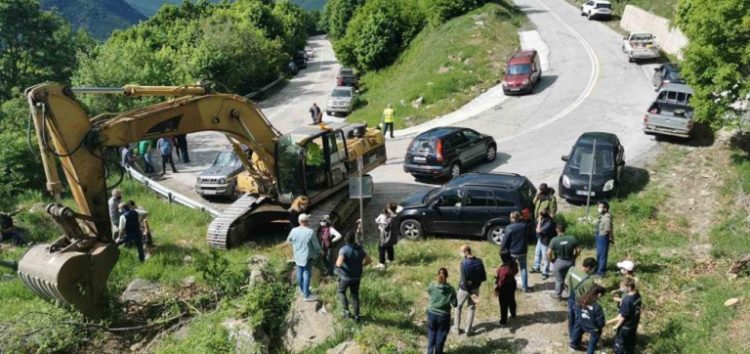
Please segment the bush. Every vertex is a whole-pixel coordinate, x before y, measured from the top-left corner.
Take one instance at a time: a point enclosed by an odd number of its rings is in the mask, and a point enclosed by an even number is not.
[[[245,274],[231,270],[229,261],[218,251],[211,249],[209,254],[198,257],[195,267],[202,276],[208,286],[211,287],[217,296],[235,296],[239,293],[246,277]]]
[[[294,297],[294,291],[290,286],[277,282],[259,284],[251,288],[240,304],[241,308],[242,316],[247,316],[254,327],[260,326],[271,338],[277,338],[279,335],[287,314],[291,307],[292,301]]]
[[[422,4],[429,15],[429,20],[431,24],[438,25],[450,19],[464,14],[474,9],[482,6],[489,1],[485,0],[423,0]]]
[[[28,118],[28,113],[25,101],[20,98],[15,98],[4,103],[0,109],[0,141],[4,142],[0,146],[0,193],[0,198],[6,201],[13,200],[22,191],[28,189],[44,189],[45,183],[41,162],[35,136],[32,134],[30,143],[28,142],[25,128],[21,122]]]
[[[354,15],[355,11],[366,2],[363,0],[329,0],[326,4],[324,10],[324,20],[328,34],[328,37],[335,41],[336,41],[344,37],[346,33],[348,25]]]
[[[424,22],[424,15],[415,1],[382,0],[371,0],[362,7],[358,9],[347,28],[345,37],[334,48],[344,64],[354,66],[364,71],[378,70],[387,66],[395,60],[406,45],[416,36],[423,26]]]

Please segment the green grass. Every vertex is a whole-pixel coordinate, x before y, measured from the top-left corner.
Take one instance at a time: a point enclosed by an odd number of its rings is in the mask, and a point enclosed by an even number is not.
[[[396,112],[396,128],[413,125],[456,110],[491,86],[499,84],[502,78],[505,60],[519,47],[517,30],[525,20],[520,12],[502,1],[498,4],[491,3],[470,13],[451,20],[436,28],[425,27],[393,65],[381,71],[368,73],[362,77],[360,82],[366,90],[361,97],[364,106],[352,113],[348,120],[356,122],[366,121],[371,126],[379,125],[383,109],[388,103],[392,104]],[[424,104],[418,109],[412,107],[411,102],[420,97],[424,97]]]

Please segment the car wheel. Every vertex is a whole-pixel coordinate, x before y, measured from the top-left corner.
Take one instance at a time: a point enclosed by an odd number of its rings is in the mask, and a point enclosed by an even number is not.
[[[410,240],[417,240],[423,238],[423,232],[422,225],[419,221],[412,219],[408,219],[401,222],[400,227],[401,235],[406,238]]]
[[[453,178],[460,176],[462,171],[461,170],[461,166],[458,162],[454,162],[450,167],[449,169],[450,177]]]
[[[489,228],[486,233],[487,240],[499,246],[502,242],[504,235],[504,227],[500,225],[494,225]]]
[[[496,147],[495,145],[491,145],[487,148],[485,158],[487,162],[491,162],[495,160],[497,155]]]

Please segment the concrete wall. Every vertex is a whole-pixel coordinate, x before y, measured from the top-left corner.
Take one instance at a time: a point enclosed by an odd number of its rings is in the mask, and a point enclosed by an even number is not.
[[[670,26],[670,21],[662,17],[657,16],[636,6],[626,5],[619,25],[624,29],[630,32],[651,32],[656,38],[656,42],[665,52],[676,56],[680,59],[682,59],[681,49],[688,43],[688,39],[678,28]]]

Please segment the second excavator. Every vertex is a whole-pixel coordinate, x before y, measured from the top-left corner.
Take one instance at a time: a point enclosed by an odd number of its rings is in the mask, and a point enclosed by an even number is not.
[[[199,85],[160,87],[131,85],[120,88],[71,88],[56,84],[42,84],[28,88],[25,94],[31,110],[49,190],[58,202],[48,205],[47,211],[62,228],[65,234],[52,243],[33,246],[19,261],[18,272],[25,284],[41,297],[62,301],[94,319],[103,315],[107,279],[118,258],[119,252],[113,241],[107,206],[107,165],[105,150],[146,139],[205,131],[216,131],[226,135],[247,171],[241,183],[246,192],[210,224],[207,237],[208,244],[217,248],[231,248],[257,237],[253,231],[258,224],[287,219],[286,207],[296,196],[305,195],[311,200],[313,220],[328,215],[342,223],[354,209],[346,190],[349,178],[358,172],[358,159],[363,174],[386,162],[385,141],[382,133],[363,124],[325,124],[301,127],[287,134],[281,134],[254,104],[238,95],[211,93],[207,87]],[[127,112],[89,116],[75,97],[79,94],[119,94],[133,97],[148,96],[164,96],[176,98]],[[59,161],[78,210],[59,204],[62,184],[57,174]],[[248,147],[254,154],[249,158],[243,153]]]

